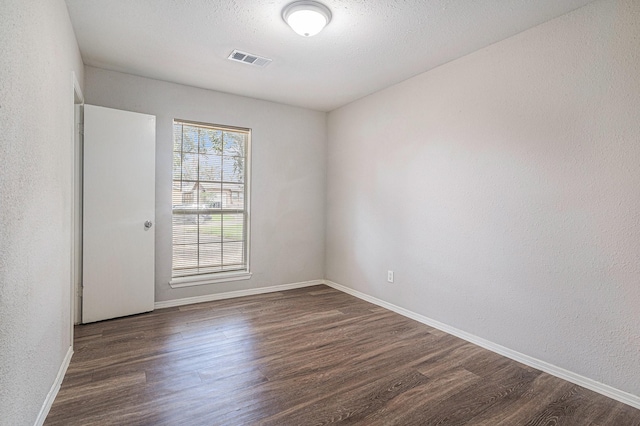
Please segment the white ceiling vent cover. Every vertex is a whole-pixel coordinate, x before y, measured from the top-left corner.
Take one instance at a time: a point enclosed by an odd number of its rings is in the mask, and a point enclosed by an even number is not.
[[[248,53],[240,51],[236,49],[232,51],[228,58],[229,59],[235,61],[240,62],[251,65],[261,67],[265,67],[273,61],[271,59]]]

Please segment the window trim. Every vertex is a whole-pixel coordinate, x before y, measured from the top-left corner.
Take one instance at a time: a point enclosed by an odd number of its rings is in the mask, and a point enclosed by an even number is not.
[[[192,276],[178,277],[172,278],[169,283],[171,288],[178,288],[220,283],[251,279],[252,273],[247,271],[241,270],[243,271],[222,272],[210,274],[190,275]]]
[[[239,131],[247,133],[247,138],[245,150],[245,179],[244,183],[245,189],[245,207],[246,221],[245,228],[246,238],[245,242],[246,258],[246,268],[235,271],[225,271],[221,272],[200,274],[178,277],[171,277],[169,283],[170,288],[179,288],[236,281],[251,279],[252,273],[250,268],[251,238],[251,189],[252,185],[251,178],[251,163],[252,129],[250,128],[209,123],[174,118],[172,121],[172,130],[175,122],[218,129],[224,131]],[[173,275],[173,258],[172,256],[171,267],[171,275]],[[170,214],[173,218],[173,207]],[[173,224],[170,231],[173,235]],[[173,252],[173,236],[171,247]]]

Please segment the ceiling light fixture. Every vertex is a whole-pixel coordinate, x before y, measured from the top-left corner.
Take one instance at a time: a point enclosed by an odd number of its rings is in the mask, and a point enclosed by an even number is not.
[[[315,1],[303,1],[294,2],[290,4],[283,9],[282,16],[285,22],[298,34],[305,37],[309,37],[318,34],[330,21],[332,16],[330,10],[324,5]]]

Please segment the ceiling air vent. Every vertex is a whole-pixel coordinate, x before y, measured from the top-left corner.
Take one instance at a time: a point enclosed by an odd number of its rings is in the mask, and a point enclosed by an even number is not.
[[[235,61],[240,62],[251,65],[261,67],[266,67],[272,60],[267,58],[237,50],[233,50],[229,56],[228,59]]]

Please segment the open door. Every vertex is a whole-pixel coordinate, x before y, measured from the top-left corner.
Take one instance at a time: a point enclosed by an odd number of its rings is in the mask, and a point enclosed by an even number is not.
[[[88,105],[84,106],[84,168],[83,191],[83,276],[82,322],[86,323],[154,310],[154,303],[155,163],[155,116]]]

